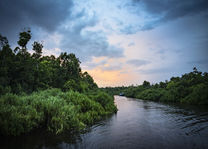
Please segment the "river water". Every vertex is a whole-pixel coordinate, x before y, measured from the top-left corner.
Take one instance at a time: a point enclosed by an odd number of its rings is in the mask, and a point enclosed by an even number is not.
[[[177,105],[163,104],[154,102],[128,98],[119,96],[115,96],[115,103],[118,108],[118,113],[92,126],[86,133],[79,135],[71,135],[53,136],[44,132],[37,132],[23,136],[2,140],[1,147],[6,148],[39,149],[39,148],[46,149],[66,149],[70,148],[109,149],[141,149],[162,149],[160,148],[169,149],[208,149],[208,111],[207,107],[196,107]]]

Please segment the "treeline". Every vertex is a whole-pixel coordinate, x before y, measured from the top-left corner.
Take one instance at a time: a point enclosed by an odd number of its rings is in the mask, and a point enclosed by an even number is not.
[[[130,87],[122,86],[120,87],[107,87],[99,88],[103,91],[106,92],[111,95],[113,96],[114,95],[121,95],[119,94],[124,95],[124,91]]]
[[[18,135],[29,132],[37,128],[44,128],[55,133],[61,133],[67,130],[70,131],[78,131],[82,130],[96,121],[109,114],[115,113],[117,109],[114,103],[113,97],[102,91],[98,87],[91,76],[86,72],[82,72],[79,59],[73,54],[62,53],[57,58],[53,55],[49,56],[42,56],[43,44],[39,42],[35,41],[32,45],[33,54],[29,53],[27,48],[27,44],[31,38],[32,35],[30,30],[25,30],[19,34],[18,46],[14,49],[11,48],[6,37],[0,35],[0,135]]]
[[[42,43],[35,41],[32,45],[34,53],[30,54],[27,49],[27,44],[31,38],[31,34],[30,30],[19,33],[19,37],[18,46],[13,50],[10,48],[7,38],[0,35],[0,83],[0,93],[1,95],[9,92],[18,94],[22,92],[30,93],[34,91],[46,89],[51,88],[61,88],[62,90],[66,90],[71,89],[75,91],[83,92],[87,92],[89,90],[97,89],[97,86],[90,75],[86,72],[82,73],[81,71],[79,59],[73,54],[61,53],[59,57],[56,58],[54,55],[48,56],[42,56],[42,51],[43,47]]]
[[[200,105],[208,105],[208,73],[206,72],[203,73],[199,71],[194,67],[193,72],[187,73],[183,75],[180,77],[173,77],[168,81],[158,83],[151,85],[149,81],[144,81],[142,85],[125,87],[107,88],[103,88],[103,90],[105,90],[110,93],[115,93],[118,95],[123,92],[125,96],[135,98],[146,100],[158,101],[165,102],[175,102],[191,104]]]

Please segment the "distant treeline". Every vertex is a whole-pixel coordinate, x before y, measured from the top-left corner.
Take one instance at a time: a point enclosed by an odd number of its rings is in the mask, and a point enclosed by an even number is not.
[[[96,121],[101,119],[105,116],[116,112],[118,110],[114,104],[113,97],[102,91],[98,87],[91,76],[86,72],[82,72],[79,59],[73,54],[61,53],[59,57],[52,56],[42,56],[42,51],[43,47],[42,43],[35,41],[32,45],[33,54],[29,53],[27,48],[27,44],[31,38],[31,30],[25,30],[19,34],[18,46],[13,50],[10,46],[6,37],[0,35],[0,135],[14,135],[14,136],[29,132],[37,128],[44,128],[57,134],[66,131],[74,132],[82,130]]]
[[[144,81],[142,85],[125,87],[115,87],[113,88],[109,87],[103,88],[101,89],[111,94],[118,95],[123,92],[125,96],[135,98],[146,100],[158,101],[165,102],[177,102],[190,104],[201,105],[208,105],[208,73],[206,72],[203,73],[199,71],[194,67],[192,72],[185,74],[180,77],[173,77],[168,81],[158,83],[151,85],[149,81]]]

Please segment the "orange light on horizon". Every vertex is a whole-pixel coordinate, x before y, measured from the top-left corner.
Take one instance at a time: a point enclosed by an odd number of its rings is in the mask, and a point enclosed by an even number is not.
[[[99,87],[116,86],[128,85],[130,83],[125,81],[128,81],[126,80],[130,81],[134,78],[135,78],[134,76],[127,73],[121,73],[121,71],[119,70],[108,70],[95,69],[91,70],[84,70],[86,71],[92,76],[94,80],[98,85]]]

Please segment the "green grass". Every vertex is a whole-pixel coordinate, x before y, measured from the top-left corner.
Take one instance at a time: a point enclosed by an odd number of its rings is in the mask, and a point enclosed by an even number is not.
[[[57,134],[61,133],[65,131],[78,131],[82,130],[87,126],[92,124],[99,120],[105,116],[113,113],[117,111],[112,97],[102,92],[95,93],[90,95],[86,95],[71,91],[63,92],[59,89],[50,89],[45,91],[35,92],[29,95],[22,95],[18,96],[14,94],[7,94],[0,97],[0,133],[4,135],[11,135],[16,136],[25,133],[29,132],[36,128],[46,128],[47,130]]]

